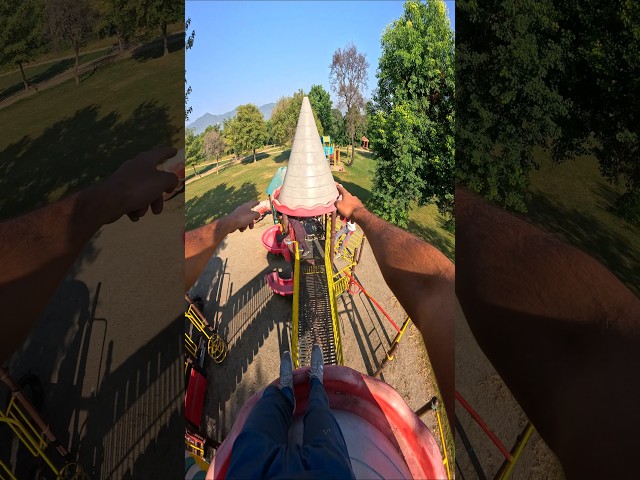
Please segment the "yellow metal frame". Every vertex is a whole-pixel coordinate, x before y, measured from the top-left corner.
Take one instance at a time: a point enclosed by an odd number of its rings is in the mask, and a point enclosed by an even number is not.
[[[298,334],[299,328],[299,292],[300,270],[300,253],[297,241],[294,241],[295,254],[294,267],[294,276],[293,274],[294,284],[292,312],[291,351],[294,368],[299,368]]]
[[[526,426],[518,441],[514,447],[512,451],[512,458],[508,460],[505,467],[498,474],[496,478],[499,480],[506,480],[510,475],[515,465],[526,445],[534,430],[533,424],[530,421]]]
[[[440,413],[438,409],[435,411],[440,434],[441,442],[443,449],[443,463],[446,468],[447,478],[448,480],[452,479],[449,465],[449,461],[445,439],[442,423],[441,417]]]
[[[339,317],[337,311],[336,297],[335,293],[336,289],[334,282],[333,268],[332,263],[332,254],[330,245],[331,243],[329,238],[325,238],[325,264],[328,286],[328,290],[331,309],[332,322],[334,337],[334,342],[336,350],[336,357],[338,365],[344,365],[342,349],[340,328],[339,321]],[[327,231],[332,232],[331,219],[329,219]]]
[[[19,440],[33,456],[42,458],[47,465],[58,479],[69,478],[75,478],[79,480],[89,478],[82,468],[80,464],[73,462],[68,462],[60,469],[55,466],[53,462],[45,452],[48,445],[44,432],[40,432],[26,413],[21,409],[16,397],[12,396],[5,411],[0,410],[0,423],[4,423],[8,425]],[[9,476],[0,475],[0,478],[8,478],[12,480],[17,480],[9,468],[4,462],[0,461],[0,474],[2,470]],[[67,477],[67,473],[73,469],[73,473],[72,477]]]
[[[207,349],[209,356],[217,363],[221,363],[226,357],[228,350],[228,345],[218,333],[212,333],[207,330],[207,325],[201,317],[197,313],[191,304],[185,314],[185,316],[194,326],[208,340]],[[196,357],[197,347],[193,339],[185,332],[185,346],[189,352],[195,352],[192,354]]]
[[[0,411],[0,423],[6,423],[22,443],[34,457],[41,457],[50,468],[57,477],[60,472],[43,450],[47,448],[47,442],[43,433],[40,433],[28,417],[19,406],[14,396],[9,401],[6,411]],[[8,468],[3,464],[4,469]]]

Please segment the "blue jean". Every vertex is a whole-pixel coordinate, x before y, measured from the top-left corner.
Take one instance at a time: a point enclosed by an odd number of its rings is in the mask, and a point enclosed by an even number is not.
[[[347,243],[350,237],[354,232],[348,229],[348,228],[345,224],[342,228],[337,231],[334,237],[334,242],[337,242],[340,236],[344,233],[345,237],[337,253],[341,254]]]
[[[354,479],[350,460],[345,441],[340,428],[330,409],[328,399],[322,383],[314,377],[311,381],[311,388],[308,408],[303,420],[304,426],[303,445],[288,446],[288,432],[293,413],[293,391],[289,388],[280,389],[271,385],[266,388],[262,397],[254,407],[233,446],[227,478],[247,479],[276,478],[313,478]]]

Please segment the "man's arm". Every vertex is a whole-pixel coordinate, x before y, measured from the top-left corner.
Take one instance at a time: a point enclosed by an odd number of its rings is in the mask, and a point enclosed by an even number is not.
[[[353,221],[360,225],[366,235],[384,279],[409,316],[422,334],[451,425],[454,417],[454,330],[455,298],[454,289],[455,269],[451,261],[436,248],[401,229],[390,224],[369,212],[357,198],[338,185],[338,190],[343,198],[335,203],[340,215]]]
[[[5,361],[20,346],[65,275],[87,242],[103,225],[114,222],[124,214],[128,214],[132,221],[136,221],[145,214],[150,205],[154,214],[161,213],[163,206],[162,193],[174,189],[178,181],[174,174],[157,170],[158,163],[175,155],[176,149],[163,148],[140,154],[135,158],[126,162],[111,176],[106,180],[52,204],[25,215],[0,223],[0,256],[2,263],[0,270],[0,303],[5,321],[5,327],[0,338],[0,361]]]
[[[236,230],[244,231],[248,227],[253,230],[254,223],[261,215],[251,209],[260,203],[256,201],[250,201],[236,208],[232,213],[199,228],[185,233],[185,290],[189,289],[196,281],[210,259],[226,236]]]
[[[630,462],[636,462],[632,452],[637,444],[637,429],[639,425],[640,384],[637,380],[640,369],[640,300],[601,264],[586,254],[528,223],[490,204],[462,187],[456,190],[456,254],[458,270],[456,290],[464,315],[478,343],[543,438],[558,456],[569,478],[630,478]],[[598,411],[607,412],[604,418],[597,415]]]

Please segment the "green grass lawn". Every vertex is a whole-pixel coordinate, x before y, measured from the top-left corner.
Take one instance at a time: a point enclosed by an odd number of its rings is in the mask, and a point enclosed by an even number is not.
[[[0,123],[3,127],[0,143],[0,187],[11,194],[0,197],[1,218],[11,217],[60,198],[73,189],[88,185],[111,173],[124,161],[140,152],[161,145],[183,146],[184,142],[184,51],[182,47],[165,58],[160,48],[145,54],[144,58],[130,58],[102,66],[83,75],[79,87],[71,79],[62,84],[39,92],[0,110]]]
[[[289,155],[289,149],[260,154],[256,163],[246,162],[228,167],[218,175],[214,174],[206,176],[187,185],[185,195],[185,223],[187,231],[199,227],[230,212],[239,204],[254,199],[267,199],[266,190],[277,168],[286,165]],[[454,235],[441,228],[444,221],[434,205],[423,207],[414,207],[410,213],[408,230],[434,244],[453,260],[454,254]],[[364,201],[371,195],[372,182],[375,164],[370,154],[356,151],[355,159],[353,167],[346,167],[346,172],[334,172],[334,178],[341,183],[352,193]]]
[[[531,174],[531,186],[532,198],[528,205],[527,217],[550,232],[558,234],[571,243],[599,260],[638,295],[640,295],[640,229],[627,222],[614,212],[613,207],[616,199],[623,190],[607,182],[600,174],[597,160],[590,156],[580,157],[555,166],[543,150],[538,150],[537,155],[542,167]]]

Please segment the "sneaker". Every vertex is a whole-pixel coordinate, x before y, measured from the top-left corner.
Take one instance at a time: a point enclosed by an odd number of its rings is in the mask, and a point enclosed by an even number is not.
[[[311,358],[311,367],[309,373],[309,378],[317,378],[323,384],[323,354],[321,349],[318,344],[314,344],[312,349]]]
[[[285,351],[281,357],[280,374],[280,389],[287,388],[293,389],[293,365],[291,355],[289,351]]]

